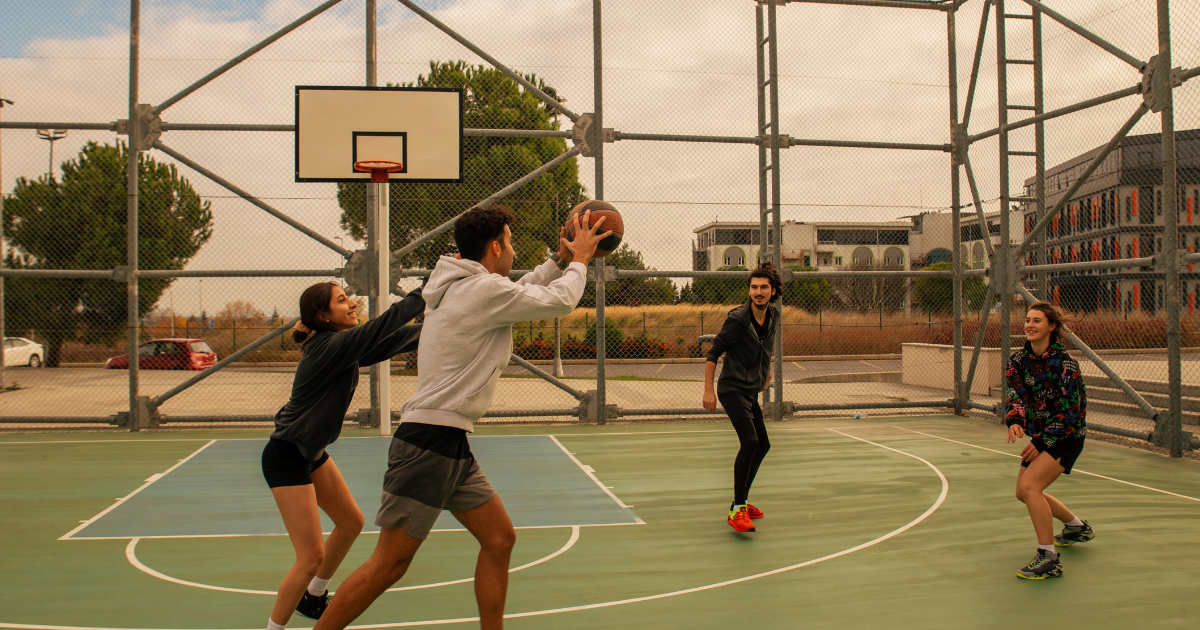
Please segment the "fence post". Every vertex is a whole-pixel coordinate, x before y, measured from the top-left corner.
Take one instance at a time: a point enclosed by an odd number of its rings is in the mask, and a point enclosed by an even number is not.
[[[138,206],[139,168],[142,137],[141,129],[142,123],[138,101],[140,45],[140,0],[131,0],[130,7],[128,98],[128,122],[126,200],[126,262],[127,326],[126,337],[129,348],[128,389],[129,419],[129,431],[139,432],[144,419],[140,413],[139,378],[139,327],[140,321],[138,288]]]
[[[236,351],[237,349],[237,340],[236,335],[237,331],[236,324],[236,320],[233,320],[231,326],[232,324],[232,340],[233,350]]]
[[[700,313],[700,335],[703,336],[704,334],[704,313],[702,310]]]
[[[561,327],[559,318],[554,318],[554,375],[558,378],[562,378],[564,375],[562,367],[561,354]]]
[[[1165,421],[1157,423],[1155,432],[1164,434],[1160,444],[1169,448],[1171,457],[1182,457],[1182,405],[1180,312],[1181,308],[1180,289],[1180,268],[1178,256],[1178,221],[1177,162],[1173,106],[1174,86],[1171,80],[1171,41],[1168,0],[1158,0],[1157,5],[1159,50],[1155,75],[1162,75],[1167,89],[1162,91],[1166,102],[1161,104],[1161,151],[1163,172],[1162,211],[1165,215],[1165,246],[1159,254],[1165,261],[1165,296],[1167,315],[1168,413]]]

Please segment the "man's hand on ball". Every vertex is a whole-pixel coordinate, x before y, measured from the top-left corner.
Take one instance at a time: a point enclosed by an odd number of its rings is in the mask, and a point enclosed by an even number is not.
[[[575,240],[567,242],[565,238],[561,239],[560,245],[570,249],[573,254],[573,262],[579,262],[586,265],[594,255],[600,241],[612,234],[612,230],[601,233],[597,233],[605,221],[605,217],[599,218],[593,226],[587,227],[590,220],[591,210],[586,210],[581,217],[577,214],[573,218],[575,222]]]
[[[560,230],[560,246],[557,254],[561,260],[568,264],[574,261],[574,253],[567,245],[569,241],[567,239],[568,233],[567,226],[563,225]]]

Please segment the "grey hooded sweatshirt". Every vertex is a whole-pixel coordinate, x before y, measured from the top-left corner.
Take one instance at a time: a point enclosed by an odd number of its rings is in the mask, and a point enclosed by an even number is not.
[[[557,318],[571,313],[582,296],[586,283],[586,267],[581,263],[571,263],[564,272],[552,261],[547,261],[517,281],[490,272],[478,262],[443,256],[438,261],[422,294],[426,303],[425,318],[418,349],[418,372],[416,393],[401,407],[402,423],[417,423],[458,428],[473,432],[473,424],[488,410],[495,394],[500,376],[512,354],[512,325],[517,322]]]

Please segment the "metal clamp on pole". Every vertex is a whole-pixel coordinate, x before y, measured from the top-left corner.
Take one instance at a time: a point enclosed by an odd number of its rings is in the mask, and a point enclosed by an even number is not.
[[[603,143],[615,143],[616,135],[612,128],[601,128],[594,125],[594,113],[585,113],[580,115],[571,131],[571,138],[574,145],[581,147],[581,155],[585,157],[594,157],[596,153],[596,147]]]
[[[578,410],[578,416],[581,422],[592,424],[604,424],[608,420],[617,419],[622,415],[620,410],[616,404],[605,404],[606,412],[602,419],[599,411],[597,390],[588,390],[580,400]]]
[[[155,142],[159,140],[164,130],[164,124],[160,116],[152,105],[140,103],[137,107],[137,123],[140,127],[137,150],[142,151],[147,151],[152,149]],[[131,136],[131,127],[129,119],[119,119],[115,125],[117,134]]]

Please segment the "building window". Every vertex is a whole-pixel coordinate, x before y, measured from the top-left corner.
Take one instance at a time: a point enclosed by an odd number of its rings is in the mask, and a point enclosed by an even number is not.
[[[1125,256],[1127,259],[1133,257],[1132,248],[1132,244],[1127,243],[1125,247]]]
[[[1157,190],[1155,194],[1156,200],[1155,199],[1156,209],[1156,215],[1161,216],[1162,214],[1162,194],[1161,190]]]
[[[746,258],[745,252],[739,247],[731,247],[726,249],[724,255],[724,266],[745,266]]]
[[[810,267],[811,265],[811,258],[808,254],[803,257],[803,263],[805,267]]]
[[[843,259],[841,256],[837,256],[833,259],[835,260],[835,265],[841,266],[843,263]]]
[[[1127,195],[1125,198],[1125,221],[1128,222],[1132,221],[1132,208],[1133,206],[1131,197]]]

